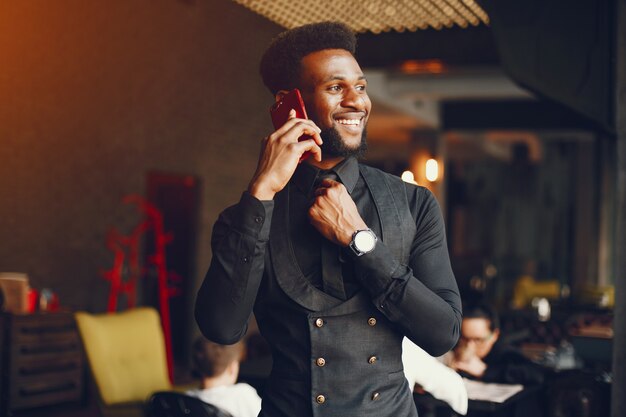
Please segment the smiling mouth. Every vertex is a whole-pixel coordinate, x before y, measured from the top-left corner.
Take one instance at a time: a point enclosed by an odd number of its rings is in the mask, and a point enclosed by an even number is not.
[[[334,119],[336,123],[343,126],[358,127],[362,125],[363,123],[364,115],[363,117],[362,115],[357,117],[353,116],[336,118]]]
[[[359,126],[361,123],[361,119],[336,119],[337,124],[352,126]]]

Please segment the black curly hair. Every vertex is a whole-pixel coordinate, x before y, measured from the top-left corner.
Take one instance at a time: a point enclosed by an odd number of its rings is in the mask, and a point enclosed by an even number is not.
[[[260,66],[260,73],[266,87],[274,94],[283,89],[287,90],[295,88],[299,80],[301,59],[310,53],[326,49],[343,49],[354,55],[356,48],[356,37],[354,33],[347,25],[337,22],[322,22],[320,23],[308,24],[282,32],[271,43],[261,59]]]

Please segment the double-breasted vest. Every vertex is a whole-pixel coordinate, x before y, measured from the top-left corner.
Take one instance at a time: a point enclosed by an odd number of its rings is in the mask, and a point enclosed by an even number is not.
[[[383,307],[374,305],[369,294],[363,289],[346,301],[339,300],[314,287],[303,275],[299,268],[289,237],[289,193],[286,189],[277,195],[271,227],[269,249],[266,253],[264,276],[257,296],[254,310],[260,331],[271,346],[273,357],[272,373],[263,396],[263,416],[274,417],[334,416],[339,417],[404,417],[417,416],[410,389],[404,376],[401,358],[401,344],[403,335],[385,315]],[[407,264],[416,228],[410,214],[404,186],[400,179],[360,164],[360,172],[373,198],[380,226],[379,237],[401,263]]]

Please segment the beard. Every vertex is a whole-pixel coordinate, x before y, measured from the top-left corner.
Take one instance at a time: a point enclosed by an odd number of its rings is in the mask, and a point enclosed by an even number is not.
[[[334,126],[326,129],[323,129],[320,135],[323,141],[321,146],[322,156],[338,157],[347,158],[353,156],[357,158],[363,156],[367,149],[366,128],[363,130],[360,143],[357,146],[351,147],[345,144],[338,130]]]

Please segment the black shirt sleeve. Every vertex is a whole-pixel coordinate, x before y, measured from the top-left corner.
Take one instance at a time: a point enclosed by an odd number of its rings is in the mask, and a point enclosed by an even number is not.
[[[411,213],[417,229],[411,250],[409,265],[404,265],[394,258],[387,247],[381,241],[372,252],[355,259],[360,271],[357,275],[365,287],[369,290],[378,309],[403,330],[406,336],[433,356],[439,356],[448,351],[456,344],[460,333],[461,315],[461,301],[455,278],[450,264],[443,220],[437,201],[428,189],[407,184],[406,189]]]
[[[195,318],[203,335],[216,343],[225,344],[235,343],[245,335],[263,273],[265,252],[269,236],[274,201],[261,201],[244,191],[239,203],[226,209],[220,216],[214,226],[212,236],[212,260],[208,271],[197,295],[195,307]]]

